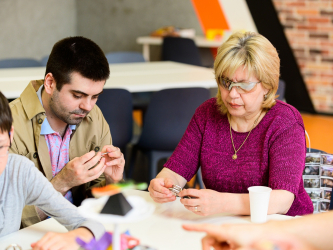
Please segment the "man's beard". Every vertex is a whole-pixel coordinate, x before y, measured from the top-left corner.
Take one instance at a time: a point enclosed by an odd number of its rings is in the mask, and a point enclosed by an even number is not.
[[[72,111],[68,111],[66,108],[61,105],[61,101],[59,99],[58,93],[54,93],[50,100],[49,105],[51,111],[57,118],[70,125],[77,125],[86,117],[70,117],[76,114],[81,115],[85,115],[85,116],[90,112],[85,110],[80,109]]]

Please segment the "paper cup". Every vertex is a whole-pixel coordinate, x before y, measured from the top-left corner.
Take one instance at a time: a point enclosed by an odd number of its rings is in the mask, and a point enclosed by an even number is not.
[[[263,186],[254,186],[248,188],[250,200],[251,221],[255,223],[263,223],[267,221],[267,215],[269,202],[270,194],[272,190],[271,188]]]

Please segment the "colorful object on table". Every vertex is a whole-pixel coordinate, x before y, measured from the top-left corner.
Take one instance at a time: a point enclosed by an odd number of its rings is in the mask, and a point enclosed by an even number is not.
[[[131,189],[143,190],[147,189],[148,186],[147,183],[138,183],[136,184],[132,181],[125,181],[127,182],[123,182],[114,184],[110,184],[103,187],[92,188],[92,193],[94,196],[94,197],[98,198],[102,196],[110,196],[118,193],[124,190]]]
[[[132,207],[125,197],[122,193],[119,193],[108,197],[108,199],[101,212],[101,214],[110,214],[114,215],[125,216],[131,209],[132,211]]]
[[[110,233],[106,232],[99,240],[93,239],[89,242],[87,242],[87,243],[78,237],[76,238],[76,242],[78,243],[80,247],[86,250],[106,250],[112,243],[112,236]]]
[[[87,243],[80,239],[81,238],[76,238],[76,242],[78,243],[80,247],[86,250],[112,250],[112,234],[111,232],[107,232],[98,240],[92,239],[91,241]],[[128,231],[125,232],[125,233],[121,235],[121,240],[120,247],[121,245],[121,250],[124,250],[131,249],[138,245],[141,242],[139,240],[131,236],[130,235]]]

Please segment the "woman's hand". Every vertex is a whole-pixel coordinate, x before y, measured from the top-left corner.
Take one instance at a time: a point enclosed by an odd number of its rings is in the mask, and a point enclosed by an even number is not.
[[[185,208],[193,212],[198,215],[205,216],[220,213],[226,211],[224,209],[228,199],[226,193],[221,193],[213,190],[207,189],[185,189],[178,194],[179,197],[185,197],[190,195],[191,199],[182,198],[180,201],[185,207]]]
[[[65,233],[56,233],[50,232],[44,235],[42,239],[41,239],[37,242],[31,244],[32,249],[35,250],[70,250],[77,249],[80,247],[79,246],[76,242],[76,238],[79,237],[86,242],[91,240],[93,237],[93,235],[88,229],[84,228],[79,228],[72,231]]]
[[[176,199],[175,195],[167,188],[172,188],[173,184],[174,184],[172,180],[168,178],[156,178],[152,180],[151,181],[148,190],[150,193],[150,195],[155,202],[162,203],[170,202],[176,200]]]

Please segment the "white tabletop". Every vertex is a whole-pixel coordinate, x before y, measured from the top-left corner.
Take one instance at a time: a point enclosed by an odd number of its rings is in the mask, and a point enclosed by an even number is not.
[[[173,62],[148,62],[144,63],[110,64],[110,77],[107,81],[104,88],[122,88],[132,92],[158,91],[163,89],[172,88],[203,87],[207,88],[216,87],[216,82],[214,79],[213,69],[211,69]],[[45,67],[37,67],[35,68],[26,68],[0,69],[0,89],[7,98],[18,98],[31,80],[44,79]]]
[[[129,230],[132,236],[140,239],[141,244],[150,246],[160,250],[178,250],[188,249],[197,250],[201,249],[201,238],[206,234],[195,232],[188,232],[182,229],[180,225],[187,223],[209,223],[213,224],[234,223],[250,223],[249,216],[235,216],[219,214],[219,215],[204,217],[199,216],[185,209],[178,199],[173,203],[159,204],[154,203],[150,197],[148,192],[131,190],[127,190],[124,195],[137,195],[156,205],[156,210],[152,216],[142,221],[134,223],[128,223],[120,225],[121,231]],[[17,243],[24,249],[31,249],[30,244],[41,238],[47,231],[60,232],[66,232],[66,229],[53,219],[49,219],[6,236],[0,239],[0,249],[4,249],[9,245],[13,243]],[[286,220],[294,217],[281,215],[269,215],[267,219]],[[114,225],[104,224],[107,230],[112,231]]]
[[[193,39],[195,43],[198,47],[209,48],[216,48],[220,46],[224,41],[224,39],[216,40],[210,40],[205,37],[199,36],[197,36],[193,38]],[[157,37],[146,36],[142,37],[138,37],[136,41],[137,41],[138,44],[144,44],[157,45],[161,45],[163,41],[163,38],[161,37]]]

